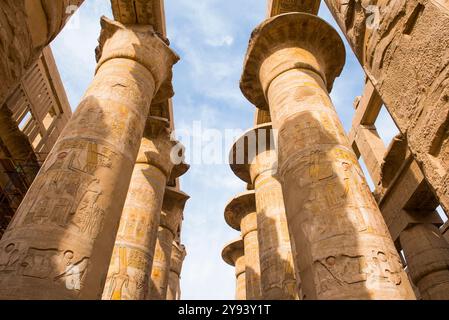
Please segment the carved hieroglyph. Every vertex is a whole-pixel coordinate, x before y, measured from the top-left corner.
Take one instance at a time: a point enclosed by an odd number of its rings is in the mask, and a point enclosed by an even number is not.
[[[236,230],[241,231],[241,235],[244,243],[245,266],[246,296],[246,300],[258,300],[262,298],[261,283],[260,261],[259,254],[259,246],[257,224],[257,218],[255,198],[255,193],[253,189],[240,194],[231,200],[226,207],[224,213],[227,224]]]
[[[446,212],[449,210],[449,142],[447,138],[449,117],[449,0],[399,0],[395,1],[325,0],[326,3],[343,31],[368,76],[374,85],[399,129],[407,138],[411,150],[423,171],[425,176]]]
[[[264,124],[246,132],[236,142],[231,150],[230,159],[231,167],[236,175],[246,182],[254,185],[257,211],[257,221],[260,261],[261,283],[262,299],[271,300],[291,300],[298,299],[299,286],[296,280],[292,252],[285,211],[282,189],[280,183],[276,178],[277,170],[277,154],[274,144],[274,137],[271,124]]]
[[[103,300],[144,300],[149,288],[149,278],[151,272],[164,193],[166,185],[174,165],[170,157],[172,149],[177,142],[170,140],[169,121],[162,118],[150,117],[147,122],[144,135],[133,172],[119,227],[105,287],[103,293]]]
[[[185,246],[179,243],[175,240],[173,244],[171,256],[170,269],[167,292],[166,300],[180,300],[181,296],[180,280],[181,276],[182,266],[185,258],[187,254],[186,251]]]
[[[353,152],[328,94],[335,78],[339,75],[344,64],[345,54],[343,43],[334,29],[318,17],[301,13],[292,13],[269,19],[256,29],[251,40],[241,84],[242,92],[255,106],[270,110],[274,128],[279,130],[278,144],[279,154],[279,175],[283,188],[288,224],[295,244],[297,265],[300,273],[304,299],[415,299],[414,295],[382,216],[366,183],[363,173]]]
[[[246,280],[245,276],[246,266],[244,251],[244,243],[242,239],[231,242],[225,246],[222,252],[222,257],[224,261],[230,265],[235,267],[236,285],[236,294],[235,296],[236,300],[246,300]]]
[[[0,3],[0,41],[2,44],[0,47],[0,106],[3,106],[5,100],[16,87],[19,83],[26,71],[38,58],[41,54],[43,49],[58,35],[70,17],[77,9],[82,4],[84,0],[55,0],[51,1],[39,0],[30,1],[28,0],[2,0]]]
[[[167,88],[166,82],[171,83],[172,65],[180,59],[154,32],[151,26],[127,26],[102,18],[102,29],[98,51],[98,64],[95,77],[72,118],[67,125],[27,194],[0,243],[0,298],[100,299],[103,289],[115,239],[132,172],[139,148],[151,102],[156,93],[160,96],[173,94],[171,90],[160,92],[159,87]]]
[[[173,242],[177,235],[179,226],[183,218],[183,212],[186,202],[189,198],[189,196],[182,192],[168,186],[164,195],[163,205],[161,215],[160,223],[157,234],[157,238],[151,276],[150,286],[148,296],[148,300],[165,300],[167,296],[167,290],[170,271],[171,255],[173,246]]]

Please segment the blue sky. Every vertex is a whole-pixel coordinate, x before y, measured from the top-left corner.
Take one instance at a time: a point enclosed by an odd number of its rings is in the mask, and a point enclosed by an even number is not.
[[[175,126],[180,133],[192,132],[194,127],[200,125],[204,129],[214,129],[222,132],[226,129],[246,130],[253,126],[255,108],[243,97],[239,89],[239,80],[242,70],[243,61],[251,31],[265,18],[267,5],[265,0],[165,0],[168,37],[174,50],[183,58],[174,68],[174,86],[176,94],[174,100]],[[222,212],[228,200],[245,189],[245,184],[237,178],[226,164],[208,164],[194,163],[189,171],[181,180],[181,188],[191,196],[184,213],[185,218],[183,226],[182,242],[186,245],[188,254],[185,261],[181,282],[183,299],[233,299],[235,290],[234,269],[221,260],[221,251],[225,243],[238,238],[239,234],[226,225]],[[95,49],[100,30],[99,21],[101,15],[112,17],[109,0],[87,0],[69,25],[53,43],[52,47],[72,108],[76,107],[93,77],[95,65]],[[336,80],[331,96],[346,129],[349,130],[354,112],[353,105],[354,98],[362,93],[364,82],[363,72],[351,51],[347,46],[347,62],[342,76]],[[387,111],[383,110],[376,124],[386,144],[398,132]],[[323,3],[319,15],[340,31]],[[188,148],[199,141],[207,144],[208,137],[194,136],[192,141],[183,141]],[[222,156],[226,157],[232,141],[228,141],[222,149]],[[207,151],[202,155],[207,157]]]

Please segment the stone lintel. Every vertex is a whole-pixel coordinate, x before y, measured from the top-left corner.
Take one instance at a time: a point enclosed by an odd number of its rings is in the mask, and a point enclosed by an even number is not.
[[[438,205],[438,202],[431,191],[417,163],[409,156],[403,160],[403,164],[397,168],[398,172],[389,184],[388,188],[382,190],[382,193],[377,194],[380,209],[394,241],[398,240],[399,234],[411,224],[422,223],[431,223],[440,226],[442,223],[441,219],[435,210]]]
[[[303,12],[317,15],[319,10],[321,0],[268,0],[268,9],[267,16],[271,17],[282,14],[293,12]]]
[[[230,150],[229,159],[230,166],[235,175],[245,182],[251,185],[252,181],[250,171],[251,164],[255,161],[255,157],[261,152],[271,150],[275,152],[275,137],[273,136],[272,125],[271,123],[266,123],[264,124],[258,125],[248,130],[240,137],[236,141]],[[261,139],[265,139],[265,143],[259,140]]]
[[[164,0],[111,0],[111,2],[114,19],[124,24],[137,24],[152,25],[157,32],[165,36],[166,33],[165,20]]]
[[[226,221],[229,226],[238,231],[242,230],[241,229],[241,222],[244,217],[249,214],[256,212],[255,191],[251,190],[242,193],[233,198],[226,206],[224,215]]]
[[[292,68],[310,69],[316,71],[327,85],[327,90],[331,91],[335,78],[341,74],[345,61],[345,50],[343,42],[335,29],[322,19],[314,15],[303,13],[287,13],[266,20],[253,31],[244,64],[244,71],[240,83],[241,91],[249,101],[259,108],[267,110],[268,106],[266,99],[266,86],[271,81],[267,79],[265,84],[261,84],[260,75],[263,62],[273,54],[283,49],[294,48],[300,49],[302,53],[298,58],[286,59],[272,72],[274,77]]]
[[[244,243],[242,239],[238,239],[228,243],[223,249],[222,252],[222,257],[224,261],[228,264],[232,266],[235,266],[237,259],[243,256],[244,256]]]
[[[112,59],[120,58],[133,60],[143,65],[152,75],[155,81],[157,91],[155,95],[154,103],[161,102],[172,97],[174,93],[172,86],[172,66],[180,60],[179,56],[160,38],[151,25],[130,25],[126,26],[119,22],[111,20],[103,16],[101,20],[102,29],[99,40],[99,45],[96,50],[97,60],[97,71],[106,62]]]

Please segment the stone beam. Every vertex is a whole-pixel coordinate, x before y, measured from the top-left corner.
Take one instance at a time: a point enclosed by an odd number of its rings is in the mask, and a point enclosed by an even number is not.
[[[324,0],[343,31],[365,71],[379,94],[400,131],[407,136],[409,147],[423,170],[425,176],[446,212],[449,208],[449,163],[447,155],[449,151],[449,141],[446,139],[449,129],[449,2],[445,0],[419,0],[373,1],[370,6],[363,7],[361,1],[349,0]]]
[[[317,14],[320,6],[321,0],[268,0],[268,9],[267,13],[268,17],[274,17],[274,16],[291,12],[304,12],[313,14]]]
[[[157,32],[166,37],[165,15],[164,10],[164,0],[111,0],[111,2],[114,19],[124,24],[145,24],[152,25]]]

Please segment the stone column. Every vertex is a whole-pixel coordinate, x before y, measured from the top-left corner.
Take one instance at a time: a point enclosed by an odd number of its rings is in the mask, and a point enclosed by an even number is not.
[[[225,246],[222,252],[222,257],[225,262],[230,265],[235,267],[236,283],[236,300],[246,300],[246,276],[245,278],[246,265],[244,251],[244,244],[242,239],[231,242]]]
[[[185,246],[179,243],[175,240],[173,243],[170,266],[170,271],[168,283],[167,294],[166,300],[180,300],[181,294],[180,286],[180,282],[182,267],[186,254]]]
[[[258,300],[262,298],[261,285],[261,279],[258,236],[257,223],[257,217],[254,191],[247,191],[237,196],[229,202],[225,209],[225,219],[229,226],[230,226],[236,230],[241,231],[241,235],[244,243],[245,266],[246,290],[246,300]]]
[[[300,13],[291,13],[269,19],[256,29],[251,40],[241,84],[242,91],[253,104],[264,109],[269,108],[274,128],[278,130],[279,174],[283,189],[288,223],[297,252],[297,260],[305,299],[415,299],[414,294],[381,214],[368,187],[357,159],[352,150],[328,93],[331,89],[334,80],[341,72],[345,59],[344,45],[337,33],[331,26],[316,16]]]
[[[149,287],[149,275],[151,271],[164,193],[166,185],[173,167],[173,163],[170,158],[171,151],[176,142],[170,140],[169,123],[167,119],[150,117],[147,123],[137,159],[132,176],[119,227],[105,287],[103,293],[103,300],[144,300]]]
[[[411,279],[418,288],[423,300],[449,300],[449,243],[445,240],[436,226],[432,224],[413,224],[401,233],[399,238],[406,260]]]
[[[173,94],[171,90],[160,92],[159,87],[169,87],[163,83],[171,83],[171,70],[178,57],[154,31],[151,26],[126,26],[103,17],[96,75],[80,104],[44,164],[0,242],[0,298],[41,299],[100,299],[102,294],[123,207],[151,103],[156,93],[162,98]]]
[[[159,228],[158,229],[155,253],[151,274],[150,286],[148,296],[148,300],[165,300],[167,296],[167,289],[170,270],[171,254],[172,252],[173,242],[176,237],[179,225],[183,216],[183,212],[186,202],[190,197],[183,192],[167,186],[164,197]]]
[[[0,42],[3,44],[0,49],[0,109],[2,107],[7,98],[17,86],[28,68],[33,65],[42,53],[43,48],[47,46],[60,32],[70,17],[77,9],[82,4],[84,0],[55,0],[51,1],[37,0],[2,0],[0,3],[0,26],[2,26],[2,31],[0,34]]]
[[[277,171],[277,153],[274,146],[274,138],[271,124],[264,124],[258,126],[242,135],[236,142],[231,150],[230,159],[231,167],[235,174],[244,181],[253,185],[255,190],[260,261],[262,299],[271,300],[291,300],[298,299],[299,287],[295,275],[292,252],[285,211],[282,189],[280,184],[276,177]]]

